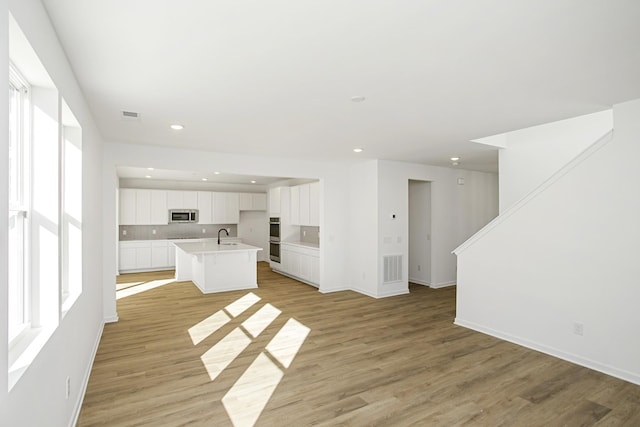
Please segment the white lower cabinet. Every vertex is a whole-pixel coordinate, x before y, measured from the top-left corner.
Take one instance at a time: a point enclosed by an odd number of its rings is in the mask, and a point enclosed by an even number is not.
[[[278,271],[314,286],[319,286],[320,277],[319,276],[319,249],[290,243],[282,242],[280,246],[281,263]]]
[[[143,241],[128,241],[120,242],[119,247],[119,272],[170,269],[175,266],[175,247],[169,240],[160,240],[156,241],[147,240]]]

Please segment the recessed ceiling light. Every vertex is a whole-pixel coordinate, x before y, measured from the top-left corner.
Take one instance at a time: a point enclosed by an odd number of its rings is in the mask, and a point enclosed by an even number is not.
[[[450,160],[454,162],[458,161],[461,159],[458,157],[451,157]]]
[[[202,181],[208,181],[208,178],[202,178]]]
[[[217,171],[214,172],[215,175],[219,175],[221,173]]]
[[[351,99],[352,102],[357,102],[355,103],[363,102],[366,98],[363,96],[352,96]]]
[[[180,130],[184,129],[184,126],[180,124],[173,124],[169,127],[171,127],[171,129],[176,130]]]
[[[152,171],[155,169],[152,167],[148,167],[147,170]]]
[[[254,184],[257,182],[254,180],[249,181],[253,184]]]
[[[149,179],[150,177],[151,179],[151,175],[145,175],[145,178]]]
[[[363,152],[363,148],[355,148],[354,147],[353,152],[358,153],[359,153]]]

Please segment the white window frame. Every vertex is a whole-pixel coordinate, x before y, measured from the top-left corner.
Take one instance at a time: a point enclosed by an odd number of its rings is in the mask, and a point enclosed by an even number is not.
[[[17,264],[14,278],[10,277],[8,301],[8,317],[8,339],[10,348],[31,328],[31,290],[29,272],[30,258],[29,260],[30,174],[31,169],[30,164],[30,117],[31,113],[30,100],[30,86],[14,65],[10,63],[9,84],[9,90],[13,89],[20,94],[17,107],[15,113],[18,114],[17,130],[14,126],[15,122],[10,118],[9,126],[12,139],[15,130],[15,138],[18,142],[17,150],[12,153],[17,159],[10,162],[12,166],[17,166],[14,178],[19,182],[14,195],[13,189],[9,188],[9,223],[17,221],[17,233],[21,235],[21,241],[17,242],[16,247],[9,247],[10,262]],[[12,285],[18,288],[13,295],[11,289]],[[11,279],[15,279],[19,283],[11,285]],[[12,261],[11,256],[15,257]]]

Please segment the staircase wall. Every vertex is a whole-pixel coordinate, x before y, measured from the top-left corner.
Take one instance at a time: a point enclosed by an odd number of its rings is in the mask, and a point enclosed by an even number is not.
[[[599,144],[561,171],[544,189],[508,210],[455,251],[458,257],[458,275],[456,324],[483,332],[640,384],[640,269],[640,167],[640,99],[613,106],[614,132],[609,142]]]

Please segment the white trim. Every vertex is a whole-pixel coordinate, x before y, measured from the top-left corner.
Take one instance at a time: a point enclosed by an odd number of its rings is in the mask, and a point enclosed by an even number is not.
[[[438,289],[446,287],[456,286],[458,284],[455,282],[442,282],[444,283],[440,283],[429,285],[429,286],[434,289]]]
[[[518,337],[471,322],[456,317],[453,324],[470,329],[510,342],[523,346],[578,365],[601,372],[606,374],[635,384],[640,385],[640,374],[635,373],[620,369],[588,359],[579,356],[572,353],[568,353],[553,347],[551,347],[532,341]]]
[[[390,291],[379,294],[375,294],[365,290],[355,288],[351,289],[355,292],[377,299],[385,298],[390,297],[402,295],[409,294],[409,290],[405,289],[397,291]]]
[[[90,359],[90,361],[87,365],[84,376],[84,380],[81,383],[81,389],[76,400],[72,414],[72,418],[69,426],[72,427],[76,425],[77,423],[88,384],[95,359],[99,346],[103,331],[105,323],[103,322],[100,326],[96,339],[94,343]]]
[[[458,255],[476,242],[531,201],[536,198],[548,188],[589,158],[606,145],[613,140],[613,136],[614,130],[612,129],[604,134],[572,160],[537,187],[506,210],[451,252],[453,254]]]
[[[320,287],[319,292],[325,294],[336,292],[346,291],[350,291],[353,290],[347,287],[337,287],[339,288],[335,288],[327,289],[321,288]]]
[[[119,321],[119,318],[116,313],[115,315],[106,317],[104,319],[104,323],[115,323]]]
[[[417,284],[419,285],[426,286],[430,287],[431,285],[427,282],[422,280],[409,277],[409,283]]]

